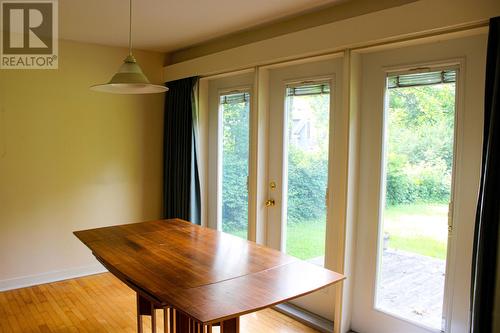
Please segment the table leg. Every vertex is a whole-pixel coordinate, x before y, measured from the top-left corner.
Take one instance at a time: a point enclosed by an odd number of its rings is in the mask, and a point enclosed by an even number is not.
[[[193,333],[205,333],[202,331],[203,325],[198,322],[199,321],[193,320],[191,318],[190,323],[190,332]]]
[[[156,333],[157,326],[156,323],[156,313],[154,305],[151,302],[151,323],[152,333]]]
[[[170,333],[169,330],[169,316],[170,308],[167,307],[163,309],[164,313],[164,333]]]
[[[212,324],[204,325],[193,319],[181,312],[173,308],[169,308],[169,333],[212,333]],[[215,326],[220,326],[220,333],[239,333],[239,317],[226,320]],[[165,313],[165,322],[167,322],[166,315]]]
[[[190,331],[191,319],[180,311],[176,311],[175,328],[175,333],[189,333]]]
[[[223,321],[221,324],[221,333],[239,333],[239,317],[238,317]]]
[[[171,307],[169,316],[170,315],[169,319],[170,325],[169,324],[170,328],[169,333],[174,333],[177,331],[176,328],[176,312],[177,312],[173,307],[172,309]]]
[[[143,329],[142,320],[141,316],[139,312],[137,312],[137,332],[139,333],[143,333]]]
[[[163,308],[159,306],[155,306],[155,304],[137,293],[137,333],[143,333],[143,327],[142,316],[151,316],[151,329],[152,333],[156,333],[157,331],[156,309],[160,309]],[[176,331],[169,329],[169,322],[167,318],[168,310],[168,306],[164,308],[164,333],[170,332],[171,333]]]
[[[149,315],[150,313],[150,309],[149,307],[151,303],[138,294],[137,295],[137,327],[138,333],[143,333],[143,330],[142,315]]]

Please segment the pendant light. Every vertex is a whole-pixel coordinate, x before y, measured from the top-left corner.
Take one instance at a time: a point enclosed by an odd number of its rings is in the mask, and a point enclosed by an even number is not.
[[[115,75],[111,79],[108,83],[91,86],[90,89],[95,91],[119,94],[136,94],[159,93],[168,91],[168,88],[164,86],[151,84],[147,77],[145,76],[132,53],[132,43],[131,39],[132,31],[132,0],[129,0],[129,53]]]

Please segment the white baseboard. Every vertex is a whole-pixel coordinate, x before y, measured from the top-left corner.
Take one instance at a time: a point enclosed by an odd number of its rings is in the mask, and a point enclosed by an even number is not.
[[[93,265],[62,270],[55,271],[32,275],[19,277],[10,279],[0,280],[0,291],[3,291],[15,289],[53,282],[95,274],[108,271],[100,264],[98,263]]]

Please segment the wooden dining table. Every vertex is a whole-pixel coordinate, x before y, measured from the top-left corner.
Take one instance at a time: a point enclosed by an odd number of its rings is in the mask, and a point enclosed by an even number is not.
[[[343,275],[298,259],[278,251],[235,236],[200,226],[178,219],[170,219],[112,226],[73,232],[90,249],[95,257],[114,275],[137,293],[137,331],[143,332],[142,316],[151,316],[152,332],[157,332],[156,309],[164,309],[164,331],[174,333],[202,333],[212,332],[212,326],[219,326],[222,333],[239,332],[239,317],[243,315],[288,301],[342,281]]]

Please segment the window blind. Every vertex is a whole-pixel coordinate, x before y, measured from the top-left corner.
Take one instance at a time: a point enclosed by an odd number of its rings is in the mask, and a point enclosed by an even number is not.
[[[310,84],[293,87],[288,87],[286,93],[287,96],[296,96],[313,95],[326,94],[330,93],[330,88],[329,84],[325,83],[321,83],[323,84]]]
[[[240,92],[236,93],[232,93],[220,96],[220,104],[234,104],[243,103],[249,101],[249,97],[250,97],[248,92]]]
[[[403,87],[409,87],[427,85],[431,85],[445,83],[451,83],[456,82],[456,78],[457,70],[445,70],[443,71],[439,71],[420,73],[415,73],[398,75],[388,76],[387,81],[387,85],[388,89]]]

